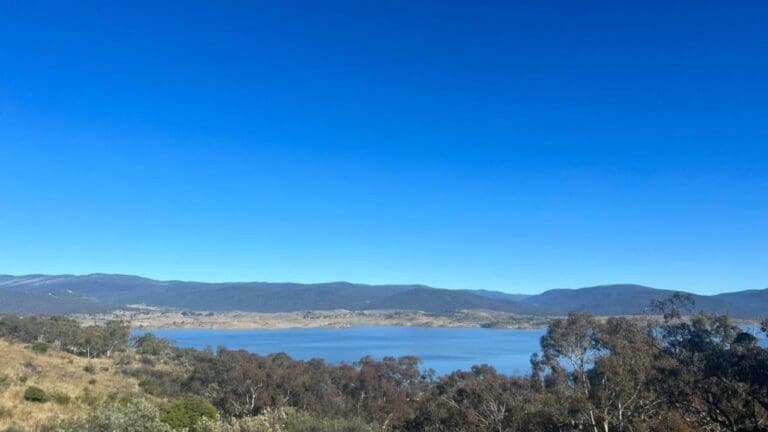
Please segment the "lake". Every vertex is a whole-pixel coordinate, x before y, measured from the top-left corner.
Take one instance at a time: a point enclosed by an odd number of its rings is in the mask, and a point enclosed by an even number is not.
[[[539,339],[545,333],[545,329],[500,329],[373,326],[369,327],[335,328],[243,329],[145,329],[134,333],[151,332],[159,336],[173,340],[180,346],[201,349],[222,346],[235,350],[242,349],[261,354],[284,352],[296,359],[307,360],[314,358],[322,358],[331,363],[353,362],[367,355],[380,359],[386,356],[415,355],[422,360],[424,368],[433,368],[439,376],[457,370],[467,370],[473,365],[487,363],[506,374],[530,372],[529,360],[532,353],[539,351]],[[757,326],[745,326],[746,330],[759,337],[761,345],[766,346],[768,342]]]
[[[158,336],[174,340],[179,346],[201,349],[222,346],[232,349],[242,349],[261,354],[284,352],[296,359],[305,360],[320,357],[331,363],[353,362],[367,355],[380,359],[385,356],[414,355],[422,359],[424,368],[433,368],[439,376],[459,369],[466,370],[473,365],[487,363],[504,373],[528,373],[530,369],[529,359],[532,353],[538,352],[539,340],[546,329],[508,329],[450,328],[375,326],[371,327],[333,328],[249,329],[145,329],[136,332],[152,332]]]

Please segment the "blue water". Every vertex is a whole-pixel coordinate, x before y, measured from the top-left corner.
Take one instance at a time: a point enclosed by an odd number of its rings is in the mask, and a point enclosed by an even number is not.
[[[372,326],[339,329],[335,328],[247,329],[153,329],[137,330],[136,333],[149,332],[174,341],[180,346],[201,349],[222,346],[235,350],[243,349],[264,355],[279,352],[285,352],[295,359],[306,360],[319,357],[331,363],[354,362],[367,355],[380,359],[386,356],[414,355],[422,359],[422,368],[432,368],[439,376],[457,370],[468,370],[471,366],[485,363],[493,366],[500,372],[507,374],[524,374],[530,372],[529,360],[532,353],[539,352],[539,339],[545,333],[545,329],[502,329]],[[765,335],[759,331],[759,326],[745,326],[746,330],[758,336],[763,347],[768,345]]]
[[[331,363],[354,362],[367,355],[380,359],[385,356],[415,355],[423,361],[423,368],[432,368],[439,376],[457,370],[466,370],[477,364],[490,364],[503,373],[528,373],[530,369],[529,361],[531,354],[539,351],[539,339],[546,329],[525,329],[441,328],[376,326],[338,329],[334,328],[248,329],[153,329],[143,330],[174,341],[181,347],[205,348],[223,346],[233,350],[242,349],[261,354],[284,352],[296,359],[305,360],[320,357]]]

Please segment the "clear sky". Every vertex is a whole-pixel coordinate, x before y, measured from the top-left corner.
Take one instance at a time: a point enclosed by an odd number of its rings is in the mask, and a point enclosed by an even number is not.
[[[340,280],[373,283],[421,283],[450,288],[481,288],[530,293],[552,288],[627,282],[706,293],[767,287],[768,279],[768,4],[764,1],[559,1],[525,2],[456,1],[158,2],[49,2],[0,0],[0,274],[117,272],[164,278],[216,281],[251,280],[312,282]]]

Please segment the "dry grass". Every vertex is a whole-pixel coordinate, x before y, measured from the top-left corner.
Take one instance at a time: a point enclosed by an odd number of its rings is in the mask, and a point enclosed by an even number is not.
[[[134,393],[138,391],[136,380],[121,374],[117,371],[111,359],[87,359],[50,349],[47,353],[37,353],[29,349],[28,345],[0,340],[0,431],[14,423],[23,426],[27,430],[34,430],[39,425],[49,421],[53,418],[65,418],[82,414],[88,410],[88,401],[112,395]],[[37,403],[25,401],[23,395],[26,388],[31,385],[38,386],[50,394],[56,392],[67,395],[72,399],[68,404],[62,405],[52,400],[45,403]],[[91,366],[92,373],[86,371],[86,366]]]

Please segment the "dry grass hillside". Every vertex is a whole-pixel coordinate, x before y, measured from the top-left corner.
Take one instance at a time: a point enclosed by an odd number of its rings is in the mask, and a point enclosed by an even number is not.
[[[33,351],[28,344],[13,343],[0,339],[0,430],[4,430],[11,425],[20,425],[26,430],[32,430],[56,417],[61,418],[76,416],[84,413],[96,402],[105,398],[116,398],[122,395],[135,394],[138,388],[135,380],[119,373],[111,359],[87,359],[55,350],[50,350],[44,353]],[[25,400],[24,393],[31,386],[36,386],[44,390],[49,398],[48,402],[33,402]]]

